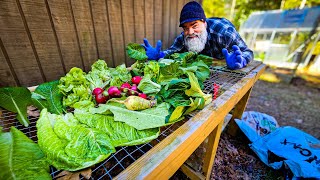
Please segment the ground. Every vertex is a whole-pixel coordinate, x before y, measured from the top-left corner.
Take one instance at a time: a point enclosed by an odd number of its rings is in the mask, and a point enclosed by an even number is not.
[[[317,138],[320,139],[320,115],[319,111],[320,103],[320,88],[319,77],[301,76],[306,79],[298,77],[294,78],[291,84],[289,82],[291,78],[290,71],[277,69],[267,68],[265,72],[257,82],[253,88],[245,111],[258,111],[272,116],[276,119],[280,126],[292,126],[304,131]],[[211,179],[284,179],[288,172],[283,170],[274,170],[265,165],[248,146],[249,142],[245,135],[241,132],[235,137],[230,136],[224,131],[221,136],[212,172]],[[171,179],[186,179],[187,177],[179,171]],[[195,162],[194,158],[191,162]]]

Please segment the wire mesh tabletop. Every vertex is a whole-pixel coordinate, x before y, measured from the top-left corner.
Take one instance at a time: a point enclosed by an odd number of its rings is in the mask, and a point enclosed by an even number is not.
[[[151,149],[177,129],[197,113],[196,111],[186,116],[184,120],[178,122],[161,128],[161,132],[159,136],[155,139],[148,143],[132,146],[117,147],[116,152],[111,155],[104,161],[91,167],[92,171],[91,179],[111,179],[116,176]],[[231,71],[224,67],[210,67],[210,76],[204,83],[204,93],[215,93],[215,87],[218,86],[217,96],[221,95],[225,90],[229,88],[235,84],[244,77],[248,73],[239,71]],[[14,126],[35,142],[37,142],[37,134],[36,123],[39,117],[39,110],[34,111],[37,115],[32,116],[28,116],[30,123],[28,127],[23,127],[16,118],[16,114],[0,108],[0,126],[4,129],[2,130],[6,132],[10,131],[10,127]],[[57,178],[57,176],[61,171],[56,170],[54,167],[50,167],[51,175],[53,178]]]

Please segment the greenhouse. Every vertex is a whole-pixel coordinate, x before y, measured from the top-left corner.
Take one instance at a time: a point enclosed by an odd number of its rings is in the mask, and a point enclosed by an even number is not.
[[[304,67],[309,66],[315,66],[320,63],[320,41],[319,43],[320,35],[320,28],[319,24],[320,14],[320,6],[316,7],[291,10],[275,10],[252,13],[248,19],[240,28],[240,33],[248,45],[255,52],[255,59],[260,60],[267,64],[275,65],[281,67],[294,68],[298,62],[298,56],[302,56],[300,66]]]

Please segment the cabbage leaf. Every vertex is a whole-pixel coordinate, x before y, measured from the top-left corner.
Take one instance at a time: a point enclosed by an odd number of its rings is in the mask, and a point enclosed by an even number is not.
[[[29,121],[27,117],[27,106],[32,103],[31,102],[31,94],[29,90],[27,88],[23,87],[7,87],[3,88],[0,88],[0,106],[9,111],[17,113],[17,118],[21,124],[25,126],[26,127],[28,127],[30,122]]]
[[[93,108],[89,111],[84,109],[75,109],[74,114],[77,119],[82,123],[86,125],[91,128],[99,130],[105,133],[110,137],[111,143],[114,147],[123,146],[136,145],[145,143],[151,141],[159,136],[160,128],[153,128],[142,130],[138,130],[133,127],[126,124],[127,123],[115,121],[112,114],[107,115],[102,113],[104,109]],[[102,114],[94,113],[100,111]]]
[[[63,95],[59,90],[58,86],[60,81],[56,80],[58,81],[53,81],[45,83],[42,84],[37,87],[33,93],[32,91],[32,101],[34,105],[40,109],[47,108],[49,112],[56,114],[63,114],[64,111],[65,113],[65,108],[63,107],[62,102]]]
[[[70,171],[74,171],[89,167],[106,159],[111,153],[115,152],[114,146],[111,143],[110,137],[105,133],[97,129],[90,128],[81,123],[70,113],[63,115],[57,115],[49,113],[47,109],[43,109],[40,114],[40,118],[37,122],[37,128],[38,144],[46,156],[49,163],[56,168]]]
[[[120,107],[112,105],[106,104],[102,104],[96,109],[90,109],[92,113],[106,113],[106,111],[111,111],[114,115],[114,121],[124,122],[125,123],[130,126],[134,127],[136,129],[141,130],[159,127],[167,125],[166,124],[166,116],[168,116],[169,115],[167,103],[162,103],[158,105],[158,106],[140,111],[135,111],[129,110],[124,107]]]
[[[130,58],[141,61],[144,61],[148,59],[148,55],[147,57],[146,52],[143,46],[139,44],[135,43],[129,43],[126,48],[128,54]]]
[[[30,139],[20,131],[14,127],[11,127],[10,132],[3,133],[0,126],[0,170],[0,179],[46,179],[51,179],[49,171],[49,166],[43,153],[40,149],[39,146]]]

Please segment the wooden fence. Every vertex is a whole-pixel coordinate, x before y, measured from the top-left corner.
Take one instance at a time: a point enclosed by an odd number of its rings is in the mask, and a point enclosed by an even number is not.
[[[162,40],[164,49],[170,46],[177,35],[183,30],[178,27],[180,12],[184,4],[191,0],[0,0],[0,87],[9,86],[31,86],[58,79],[63,76],[73,67],[77,67],[82,68],[86,72],[90,70],[91,64],[99,58],[105,60],[110,68],[123,63],[130,65],[134,62],[126,56],[126,45],[131,42],[142,43],[145,36],[153,46],[157,40]]]

